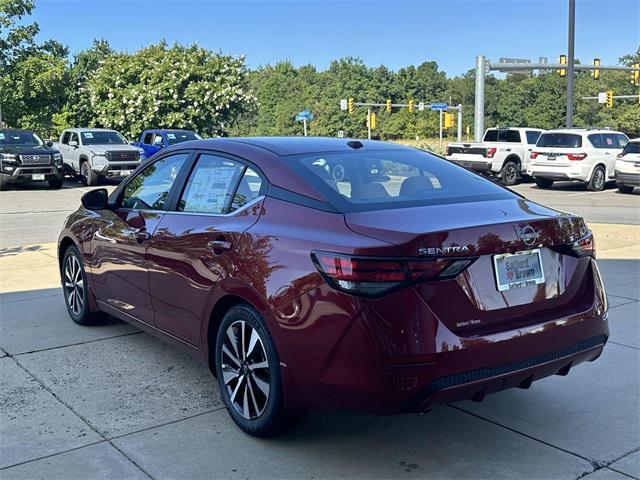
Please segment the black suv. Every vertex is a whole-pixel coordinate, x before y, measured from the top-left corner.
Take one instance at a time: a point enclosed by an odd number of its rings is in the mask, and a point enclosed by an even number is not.
[[[48,181],[50,188],[59,188],[63,185],[64,173],[62,157],[58,150],[51,148],[53,144],[49,142],[45,143],[33,132],[28,130],[6,129],[0,129],[0,190],[7,190],[11,184],[23,183],[35,181]]]

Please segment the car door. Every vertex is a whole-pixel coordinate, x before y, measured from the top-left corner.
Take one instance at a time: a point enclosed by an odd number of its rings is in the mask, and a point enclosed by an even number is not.
[[[153,162],[127,181],[117,196],[114,209],[104,213],[91,241],[91,259],[90,266],[93,277],[96,298],[108,306],[114,308],[150,325],[154,325],[154,315],[149,296],[149,284],[147,260],[147,251],[150,238],[161,221],[177,178],[189,156],[190,152],[179,152],[161,158]]]
[[[150,290],[156,321],[156,327],[193,345],[199,345],[202,321],[213,290],[221,279],[234,275],[235,259],[240,249],[244,232],[257,221],[260,214],[265,183],[256,169],[237,159],[214,153],[200,152],[182,191],[176,198],[172,209],[165,214],[151,238],[148,252]]]
[[[147,158],[151,157],[154,152],[152,152],[153,146],[152,148],[153,138],[154,134],[151,132],[145,132],[143,136],[142,141],[140,147],[144,150],[146,157]]]
[[[79,163],[79,144],[79,135],[75,132],[70,132],[69,135],[64,156],[65,162],[69,164],[75,172],[80,172]]]
[[[612,132],[602,133],[602,138],[604,158],[607,170],[607,174],[609,178],[613,178],[617,156],[622,150],[625,144],[622,142],[622,138],[627,138],[619,134]]]

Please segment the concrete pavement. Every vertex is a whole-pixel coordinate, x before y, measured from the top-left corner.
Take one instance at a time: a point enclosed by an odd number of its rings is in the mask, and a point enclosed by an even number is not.
[[[240,433],[223,409],[215,381],[206,368],[185,355],[130,326],[112,319],[95,328],[73,325],[66,312],[59,287],[54,244],[0,248],[0,479],[60,478],[171,478],[175,479],[220,478],[557,478],[598,480],[640,478],[640,233],[640,227],[593,224],[601,269],[609,292],[611,337],[600,360],[574,368],[567,377],[554,377],[535,383],[529,391],[511,390],[489,396],[483,403],[461,402],[437,408],[428,414],[384,417],[347,413],[313,412],[299,427],[278,439],[258,440]]]

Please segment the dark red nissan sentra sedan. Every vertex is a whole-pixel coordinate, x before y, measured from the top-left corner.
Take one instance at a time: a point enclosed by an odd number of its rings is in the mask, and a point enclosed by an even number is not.
[[[233,420],[247,433],[264,436],[276,433],[300,420],[308,408],[338,408],[380,413],[421,412],[439,403],[468,399],[480,400],[487,394],[512,387],[528,388],[532,382],[553,374],[566,375],[574,365],[598,358],[608,338],[606,293],[595,261],[594,240],[583,219],[538,205],[509,190],[432,154],[390,143],[327,138],[224,138],[183,143],[164,150],[140,167],[109,196],[102,188],[84,194],[81,209],[70,215],[59,238],[59,258],[64,294],[70,317],[79,324],[93,324],[105,313],[118,317],[188,351],[205,361],[218,379],[223,400]]]

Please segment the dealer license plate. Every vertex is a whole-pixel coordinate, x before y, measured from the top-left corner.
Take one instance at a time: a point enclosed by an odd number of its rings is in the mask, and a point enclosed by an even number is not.
[[[45,179],[45,174],[32,174],[32,180],[35,181],[44,181]]]
[[[514,288],[519,288],[531,285],[544,283],[544,274],[541,260],[540,249],[525,251],[512,254],[504,254],[493,256],[494,267],[497,287],[499,291],[505,291]]]

